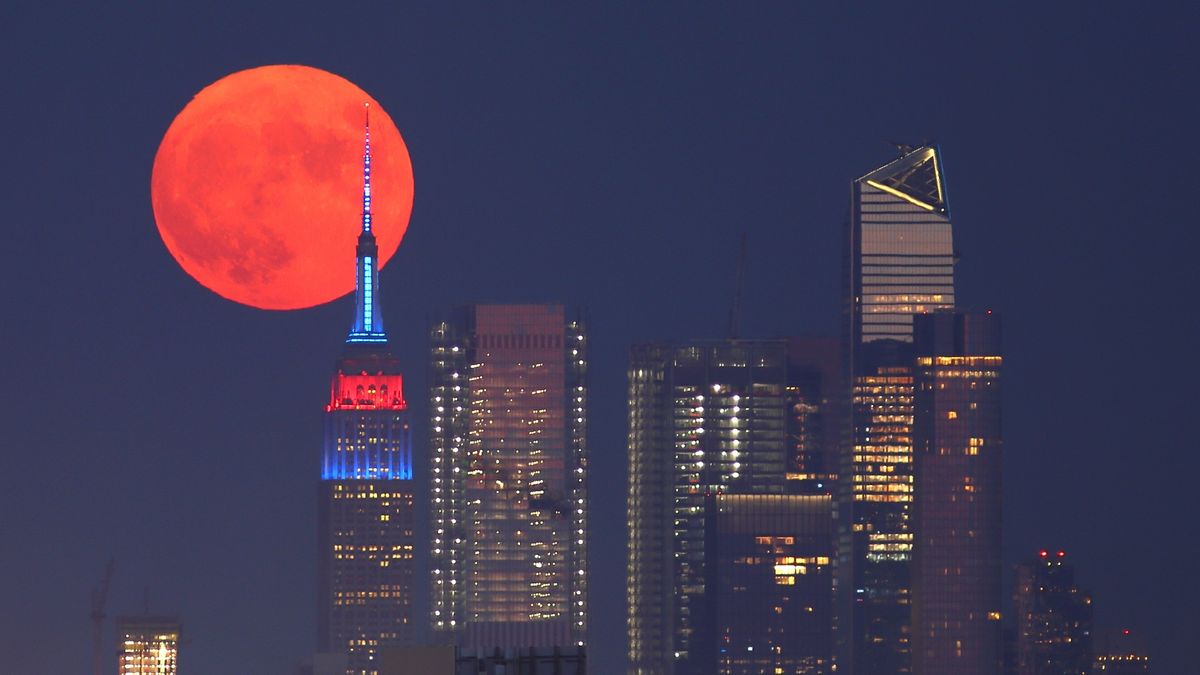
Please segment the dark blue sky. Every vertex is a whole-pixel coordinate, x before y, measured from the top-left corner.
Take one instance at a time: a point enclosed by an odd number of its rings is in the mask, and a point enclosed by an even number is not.
[[[147,588],[151,610],[183,615],[189,674],[283,674],[313,648],[315,501],[321,418],[332,364],[351,319],[351,300],[296,313],[263,312],[228,303],[189,280],[162,246],[152,219],[148,190],[152,157],[170,121],[196,91],[231,71],[272,63],[303,63],[343,74],[386,106],[408,142],[416,179],[415,207],[407,239],[382,276],[385,315],[399,356],[409,365],[408,397],[422,416],[427,317],[465,301],[563,301],[590,307],[593,349],[595,671],[615,675],[623,663],[624,371],[629,343],[652,338],[721,336],[729,306],[739,232],[749,239],[743,333],[762,336],[837,331],[842,225],[851,179],[893,157],[888,141],[937,140],[944,153],[958,248],[960,297],[965,305],[1002,312],[1006,331],[1006,563],[1042,547],[1068,550],[1105,626],[1129,625],[1149,636],[1157,672],[1195,672],[1198,442],[1193,431],[1197,393],[1195,227],[1197,15],[1179,3],[1060,2],[982,10],[975,5],[861,4],[838,11],[810,3],[562,5],[404,7],[400,5],[92,8],[6,2],[1,8],[0,284],[5,290],[0,338],[5,374],[0,393],[0,583],[3,671],[33,675],[82,672],[90,655],[88,594],[110,555],[119,564],[110,605],[114,613],[140,611]]]

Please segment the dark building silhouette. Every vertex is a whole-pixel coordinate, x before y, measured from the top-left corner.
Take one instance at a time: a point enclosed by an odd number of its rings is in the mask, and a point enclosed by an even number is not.
[[[296,671],[296,675],[345,675],[348,669],[348,653],[343,652],[339,653],[316,653],[302,661]]]
[[[449,320],[434,324],[431,337],[430,426],[431,457],[431,627],[438,642],[475,650],[522,648],[580,648],[586,645],[588,624],[587,377],[587,334],[581,319],[569,319],[563,305],[475,305],[457,309]]]
[[[844,430],[846,415],[846,397],[841,344],[837,339],[822,337],[795,337],[788,340],[788,381],[786,386],[787,424],[787,479],[790,492],[798,494],[834,494],[839,458],[837,453]]]
[[[1127,628],[1115,631],[1108,631],[1097,635],[1094,641],[1093,675],[1146,675],[1151,672],[1150,660],[1142,637]]]
[[[631,352],[629,375],[629,449],[627,623],[630,672],[639,675],[695,674],[717,672],[716,637],[723,630],[713,612],[715,596],[709,557],[711,551],[742,550],[745,535],[729,533],[729,539],[709,540],[713,532],[706,514],[712,495],[830,495],[829,446],[840,428],[839,407],[827,391],[839,360],[834,342],[819,340],[716,340],[636,345]],[[764,644],[773,638],[742,632],[737,638],[745,645]]]
[[[903,149],[900,157],[853,181],[847,232],[845,292],[850,420],[839,464],[839,522],[837,623],[839,672],[854,675],[888,675],[911,672],[911,572],[913,533],[910,520],[914,488],[912,438],[914,373],[913,316],[955,306],[954,268],[955,256],[949,207],[939,151],[934,145]]]
[[[378,290],[380,261],[370,219],[370,147],[368,127],[364,156],[363,223],[357,246],[356,315],[332,379],[329,405],[326,409],[318,511],[318,650],[349,655],[349,674],[374,675],[378,672],[378,652],[384,646],[415,644],[417,637],[414,611],[414,565],[415,527],[411,429],[399,363],[390,353],[381,315]]]
[[[587,656],[585,647],[566,647],[467,649],[446,646],[386,649],[383,653],[383,667],[379,675],[587,675]]]
[[[175,675],[178,671],[179,645],[181,634],[181,626],[178,616],[125,616],[117,618],[118,654],[118,675]]]
[[[998,675],[1002,664],[1000,543],[1001,539],[1001,357],[999,319],[993,315],[940,311],[914,316],[916,362],[913,399],[914,495],[911,523],[914,534],[912,577],[913,615],[913,672],[925,675]]]
[[[1017,567],[1014,603],[1017,646],[1017,675],[1088,675],[1092,670],[1092,598],[1076,586],[1073,567],[1067,563],[1064,552],[1041,551],[1036,557]]]
[[[706,613],[712,622],[711,639],[696,649],[709,648],[715,668],[699,668],[689,672],[729,675],[756,675],[760,673],[788,673],[796,675],[824,675],[832,672],[832,589],[833,525],[830,495],[744,495],[722,494],[709,497],[707,532],[708,607]]]

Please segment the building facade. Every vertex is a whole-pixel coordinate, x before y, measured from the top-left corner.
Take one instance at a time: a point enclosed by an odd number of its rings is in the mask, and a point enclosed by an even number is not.
[[[1074,568],[1066,562],[1066,553],[1042,550],[1036,557],[1017,567],[1015,595],[1017,675],[1086,675],[1092,671],[1093,630],[1092,625],[1092,600],[1089,594],[1079,589],[1075,582]]]
[[[716,630],[708,554],[711,528],[706,519],[707,501],[714,495],[781,495],[792,492],[829,493],[825,440],[836,433],[835,406],[822,391],[821,369],[812,363],[825,360],[811,351],[792,354],[807,345],[783,340],[729,340],[636,345],[632,350],[629,372],[629,477],[627,501],[628,556],[627,571],[627,633],[630,674],[659,675],[714,672]]]
[[[838,528],[838,656],[841,672],[876,675],[911,672],[911,572],[913,533],[910,521],[913,498],[913,315],[954,307],[954,245],[940,152],[933,146],[902,148],[900,157],[853,181],[846,245],[847,379],[850,385],[850,420],[839,463]]]
[[[383,651],[384,668],[379,675],[587,675],[587,655],[585,647],[549,647],[473,649],[463,649],[448,645],[412,648],[394,648]]]
[[[468,649],[584,647],[588,628],[587,385],[587,336],[582,320],[568,318],[562,305],[476,305],[457,309],[451,319],[434,324],[431,336],[430,431],[431,451],[431,626],[438,641]]]
[[[418,638],[415,610],[415,527],[411,424],[403,391],[403,378],[398,360],[391,355],[380,309],[378,251],[370,220],[370,140],[368,127],[364,155],[363,221],[357,247],[356,311],[353,323],[334,373],[324,419],[324,437],[318,503],[318,648],[322,652],[347,654],[350,674],[375,675],[378,671],[378,657],[381,647],[414,644]]]
[[[902,149],[900,157],[855,180],[852,184],[850,247],[851,253],[851,297],[854,340],[861,344],[883,341],[913,342],[913,315],[955,307],[954,263],[955,255],[948,199],[946,193],[940,151],[934,145]]]
[[[119,644],[118,655],[118,675],[175,675],[178,671],[179,644],[181,633],[181,625],[178,617],[156,616],[127,616],[116,619]]]
[[[833,521],[830,495],[744,495],[722,494],[709,497],[707,550],[712,639],[706,642],[716,668],[691,672],[712,672],[721,675],[757,675],[763,673],[787,673],[793,675],[826,675],[832,672],[832,591]]]
[[[914,385],[914,496],[912,518],[914,537],[912,585],[913,672],[925,675],[999,675],[1003,658],[1001,643],[1001,465],[1002,447],[1000,393],[1001,357],[999,319],[993,315],[944,311],[915,316],[914,327],[917,358]]]

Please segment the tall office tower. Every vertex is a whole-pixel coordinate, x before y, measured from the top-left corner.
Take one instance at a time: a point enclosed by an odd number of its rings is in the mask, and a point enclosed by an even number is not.
[[[954,250],[948,201],[945,192],[940,153],[934,145],[905,149],[901,157],[855,180],[852,185],[850,248],[853,337],[859,345],[885,340],[911,344],[913,337],[913,315],[955,307]]]
[[[1001,431],[1000,382],[1001,358],[999,320],[993,315],[947,311],[915,316],[914,328],[917,357],[914,387],[914,496],[911,526],[914,532],[912,588],[913,672],[925,675],[999,675],[1003,658],[1001,643]]]
[[[181,627],[178,617],[152,616],[129,616],[117,618],[117,629],[119,642],[118,659],[118,675],[175,675],[178,671],[178,648],[181,632]]]
[[[582,321],[568,318],[562,305],[476,305],[458,309],[450,320],[437,323],[432,328],[430,402],[432,504],[431,509],[431,625],[438,639],[471,649],[585,646],[588,625],[587,508],[587,338]]]
[[[1073,567],[1065,562],[1065,552],[1041,551],[1038,556],[1018,567],[1014,603],[1017,638],[1017,670],[1019,675],[1089,675],[1092,666],[1092,598],[1076,586]]]
[[[913,315],[954,307],[954,252],[951,223],[939,151],[933,146],[904,149],[901,157],[853,181],[847,241],[846,305],[848,337],[847,380],[850,385],[850,422],[839,465],[838,617],[838,654],[840,670],[855,675],[886,675],[911,672],[910,592],[913,535],[909,520],[913,496],[912,451],[913,397]]]
[[[318,555],[318,640],[320,652],[348,653],[350,670],[353,675],[376,674],[380,647],[413,644],[417,638],[413,608],[415,592],[414,567],[415,527],[411,429],[399,363],[390,353],[380,307],[378,250],[371,228],[369,127],[365,144],[362,230],[357,243],[357,281],[355,318],[334,373],[324,421],[325,434],[319,490]]]
[[[720,494],[709,497],[706,551],[708,561],[709,611],[714,623],[711,640],[696,649],[708,648],[715,668],[689,671],[725,675],[758,675],[764,673],[787,673],[795,675],[825,675],[832,672],[832,576],[833,536],[832,503],[830,495],[744,495]]]
[[[636,345],[632,350],[629,372],[629,480],[627,500],[628,555],[627,574],[627,631],[630,672],[639,675],[662,675],[711,672],[716,666],[711,649],[715,637],[706,565],[706,498],[716,494],[782,494],[795,491],[830,492],[822,480],[825,428],[839,428],[821,390],[822,380],[812,352],[790,355],[787,340],[729,340]]]

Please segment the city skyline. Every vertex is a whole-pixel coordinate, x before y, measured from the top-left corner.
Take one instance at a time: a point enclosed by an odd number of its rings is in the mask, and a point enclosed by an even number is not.
[[[503,10],[382,15],[360,40],[360,19],[251,10],[231,25],[195,10],[64,14],[53,8],[14,12],[16,35],[1,48],[14,65],[44,53],[38,66],[16,66],[9,75],[27,102],[3,112],[13,128],[52,128],[49,134],[16,135],[5,168],[11,238],[1,267],[12,294],[0,338],[9,351],[13,383],[2,411],[11,461],[0,505],[17,514],[10,537],[36,551],[4,562],[7,597],[29,614],[0,646],[22,672],[78,670],[90,655],[85,597],[110,556],[120,561],[110,603],[114,616],[137,607],[144,588],[188,626],[187,662],[214,673],[230,658],[262,673],[283,672],[304,657],[311,642],[316,507],[312,498],[328,372],[321,368],[344,335],[348,300],[296,313],[264,313],[226,304],[179,273],[157,239],[147,201],[149,158],[172,116],[198,87],[240,67],[278,62],[309,62],[350,76],[381,98],[410,142],[418,189],[410,233],[383,275],[383,310],[406,376],[417,439],[424,438],[428,318],[462,302],[563,302],[588,306],[596,481],[622,482],[625,350],[636,341],[721,337],[736,290],[736,241],[748,236],[742,334],[763,337],[837,332],[839,251],[846,181],[896,156],[884,141],[940,142],[953,186],[956,244],[970,264],[956,268],[958,297],[987,300],[1005,319],[1005,570],[1047,541],[1072,552],[1097,603],[1097,625],[1134,624],[1149,639],[1155,667],[1180,667],[1193,588],[1176,589],[1187,555],[1155,557],[1144,589],[1127,581],[1189,508],[1185,467],[1164,471],[1181,440],[1191,362],[1173,363],[1197,330],[1185,290],[1191,283],[1184,209],[1182,121],[1195,101],[1175,100],[1160,64],[1174,61],[1178,18],[1158,10],[1136,15],[1093,7],[1079,16],[1051,9],[1030,25],[1014,16],[933,16],[934,44],[910,44],[900,36],[927,23],[893,9],[859,23],[817,10],[773,8],[739,14],[708,7],[686,15],[662,8],[523,18]],[[602,630],[596,672],[620,672],[623,607],[622,499],[595,502],[591,621]],[[917,96],[853,51],[903,45],[935,69],[941,86]],[[70,625],[77,605],[79,636],[58,654],[31,653],[25,648]],[[1101,190],[1087,171],[1111,165],[1128,190]],[[224,54],[185,36],[185,26],[227,40]],[[50,458],[57,478],[48,489],[33,481]],[[1084,48],[1076,49],[1033,26],[1056,27]],[[474,40],[497,58],[452,48]],[[893,116],[879,125],[869,104],[887,105]],[[1141,62],[1115,58],[1114,36]],[[117,85],[120,72],[135,73],[138,84]],[[57,407],[64,394],[87,405]]]

